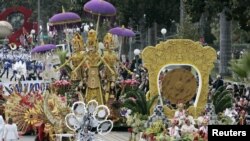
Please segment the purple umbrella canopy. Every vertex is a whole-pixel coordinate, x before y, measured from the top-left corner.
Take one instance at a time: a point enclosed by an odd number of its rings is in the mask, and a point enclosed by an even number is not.
[[[52,44],[48,44],[44,45],[36,46],[36,47],[32,49],[31,53],[36,53],[49,51],[56,48],[56,45]]]
[[[66,24],[80,22],[81,20],[80,16],[78,14],[71,12],[65,12],[57,14],[56,14],[49,19],[49,23],[52,25],[55,25]]]
[[[104,0],[91,0],[85,4],[83,9],[85,9],[83,10],[92,14],[107,16],[114,16],[116,13],[116,8],[110,3]]]
[[[125,37],[131,37],[135,36],[135,33],[131,30],[124,27],[116,27],[111,29],[110,28],[109,33],[120,36]]]

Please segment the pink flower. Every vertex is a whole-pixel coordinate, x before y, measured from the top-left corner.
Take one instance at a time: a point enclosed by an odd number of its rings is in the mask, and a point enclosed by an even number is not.
[[[125,84],[132,86],[140,83],[136,80],[134,79],[126,79],[128,80],[123,80],[122,83]]]
[[[136,102],[136,99],[134,97],[130,97],[128,98],[134,102]]]

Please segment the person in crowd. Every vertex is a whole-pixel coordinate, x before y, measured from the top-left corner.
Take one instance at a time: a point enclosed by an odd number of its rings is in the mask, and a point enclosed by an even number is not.
[[[204,112],[200,113],[202,114],[197,118],[197,123],[198,127],[201,127],[204,120],[209,118],[206,114],[205,110]]]
[[[3,139],[4,132],[5,124],[4,120],[1,114],[0,117],[0,141],[4,140]]]
[[[185,116],[185,112],[186,112],[184,108],[184,104],[183,103],[179,103],[178,105],[178,109],[176,111],[174,116],[175,118],[180,120],[184,120],[186,115]]]
[[[188,119],[191,124],[194,125],[196,124],[194,120],[193,116],[190,115],[188,111],[186,111],[185,114],[185,119],[187,120]]]
[[[16,124],[13,123],[13,119],[11,118],[9,118],[8,121],[9,122],[5,125],[4,138],[5,141],[15,141],[19,140],[19,137],[17,128]]]
[[[243,93],[244,97],[246,97],[247,100],[250,101],[250,87],[247,87],[245,93],[244,95]]]
[[[187,133],[193,133],[198,131],[198,129],[194,127],[193,123],[192,125],[189,119],[187,117],[185,120],[185,125],[184,123],[181,127],[181,134],[183,135]]]
[[[224,85],[224,81],[223,81],[221,76],[220,75],[217,75],[216,79],[217,78],[213,84],[213,89],[217,90],[218,88]]]
[[[176,139],[180,138],[179,129],[179,127],[177,125],[177,121],[176,120],[172,120],[171,123],[171,127],[168,128],[168,130],[170,137],[172,137]]]
[[[8,80],[9,73],[9,69],[10,69],[12,64],[11,64],[9,60],[5,60],[4,63],[4,69],[1,75],[0,74],[1,79],[2,77],[6,72],[6,77]]]
[[[246,125],[247,123],[246,118],[246,114],[247,114],[245,110],[241,110],[239,120],[237,125]]]
[[[204,119],[202,123],[202,126],[199,128],[199,132],[202,138],[206,139],[208,134],[208,119]]]

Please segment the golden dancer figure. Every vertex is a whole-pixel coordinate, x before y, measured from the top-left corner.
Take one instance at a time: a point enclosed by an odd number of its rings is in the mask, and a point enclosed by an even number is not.
[[[108,33],[104,36],[104,40],[103,40],[105,48],[104,55],[104,59],[108,64],[110,68],[114,71],[115,71],[115,73],[114,75],[106,65],[104,68],[104,72],[105,74],[104,79],[106,80],[105,83],[105,98],[108,103],[111,98],[113,100],[115,97],[115,93],[114,89],[115,85],[115,80],[117,79],[118,75],[117,69],[119,64],[119,59],[117,55],[113,50],[114,48],[115,50],[114,45],[113,38],[112,34]]]
[[[84,60],[86,55],[85,56],[84,45],[83,40],[81,35],[78,33],[76,33],[73,38],[72,41],[73,48],[74,52],[70,58],[63,64],[57,69],[55,70],[57,71],[64,67],[66,65],[71,62],[73,67],[72,69],[74,70],[79,65],[82,60]],[[86,64],[82,64],[76,71],[71,72],[71,80],[82,80],[84,77],[85,67],[84,65]]]
[[[104,102],[102,90],[101,83],[99,75],[99,66],[103,63],[109,70],[113,75],[115,74],[113,69],[109,66],[107,62],[102,58],[98,52],[97,39],[96,31],[94,30],[90,30],[88,33],[88,41],[87,43],[88,51],[86,55],[86,59],[85,57],[78,66],[72,71],[75,72],[84,64],[87,64],[88,69],[87,74],[87,87],[85,97],[86,102],[87,102],[94,99],[95,100],[99,103],[97,104],[104,104]]]

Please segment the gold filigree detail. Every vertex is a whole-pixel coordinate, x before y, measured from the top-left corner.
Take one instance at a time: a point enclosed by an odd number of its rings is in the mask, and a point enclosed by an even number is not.
[[[142,58],[144,63],[144,67],[148,68],[149,75],[149,79],[150,85],[149,83],[150,91],[149,89],[150,96],[153,96],[159,94],[158,87],[158,75],[161,69],[166,66],[171,65],[189,65],[195,68],[199,75],[199,80],[201,81],[199,86],[200,88],[200,92],[198,91],[195,104],[196,105],[188,107],[188,111],[195,117],[199,115],[205,107],[207,101],[208,89],[208,85],[209,75],[211,71],[214,66],[214,62],[216,59],[216,51],[211,47],[207,46],[203,47],[200,43],[190,40],[186,39],[172,39],[165,42],[162,42],[154,47],[150,46],[144,49],[142,53]],[[164,110],[166,115],[170,118],[174,116],[175,110],[171,109],[164,105]]]

